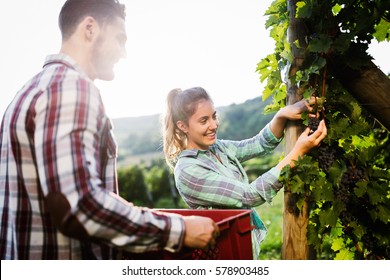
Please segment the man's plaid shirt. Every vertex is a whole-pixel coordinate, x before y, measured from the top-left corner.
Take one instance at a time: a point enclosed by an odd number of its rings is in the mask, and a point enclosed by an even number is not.
[[[179,250],[183,244],[184,224],[180,217],[163,215],[148,209],[136,207],[118,196],[115,164],[117,153],[117,146],[112,134],[111,123],[106,115],[99,91],[92,82],[72,59],[62,54],[47,57],[43,70],[31,79],[17,94],[7,109],[1,123],[0,140],[1,154],[0,165],[0,259],[86,259],[116,258],[120,256],[118,248],[134,252],[142,252],[156,249]]]

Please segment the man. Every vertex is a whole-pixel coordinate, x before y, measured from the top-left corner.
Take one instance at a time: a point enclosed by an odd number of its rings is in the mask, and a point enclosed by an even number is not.
[[[126,32],[125,27],[125,7],[116,0],[68,0],[62,8],[59,17],[59,25],[62,36],[62,46],[59,54],[48,56],[42,71],[32,78],[17,94],[7,109],[2,121],[0,136],[1,155],[0,162],[0,201],[1,205],[0,244],[1,259],[119,259],[122,251],[139,252],[158,250],[178,251],[184,246],[195,248],[204,248],[215,244],[218,228],[212,220],[204,217],[187,217],[159,213],[149,209],[136,207],[118,196],[115,165],[117,148],[112,133],[110,121],[106,115],[99,92],[93,83],[95,79],[110,80],[114,78],[113,66],[125,55]]]

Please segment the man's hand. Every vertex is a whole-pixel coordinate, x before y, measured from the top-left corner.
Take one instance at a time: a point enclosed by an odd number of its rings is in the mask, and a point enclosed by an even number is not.
[[[185,224],[186,229],[186,233],[184,239],[184,245],[191,248],[196,248],[205,249],[213,247],[216,243],[216,239],[219,235],[219,229],[215,222],[211,219],[206,217],[194,216],[187,216],[183,217]]]

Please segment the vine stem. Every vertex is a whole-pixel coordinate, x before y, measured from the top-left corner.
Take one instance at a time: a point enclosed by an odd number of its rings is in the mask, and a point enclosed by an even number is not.
[[[322,90],[321,95],[324,100],[325,98],[325,92],[326,84],[327,68],[327,62],[324,67],[323,75],[322,86]],[[325,119],[325,111],[323,107],[322,108],[321,112],[322,114],[322,118]]]

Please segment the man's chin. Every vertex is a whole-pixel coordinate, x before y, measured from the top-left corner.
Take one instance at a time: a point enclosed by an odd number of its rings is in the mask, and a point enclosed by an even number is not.
[[[100,71],[97,76],[97,79],[105,81],[111,81],[115,78],[115,74],[113,70],[111,69],[112,70],[104,71]]]
[[[100,80],[106,81],[110,81],[114,80],[115,76],[114,74],[105,74],[107,75],[102,75],[97,78]]]

